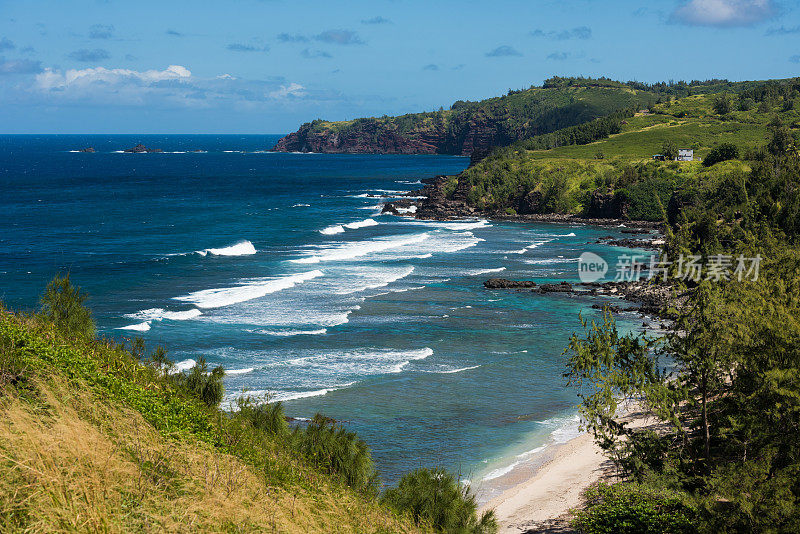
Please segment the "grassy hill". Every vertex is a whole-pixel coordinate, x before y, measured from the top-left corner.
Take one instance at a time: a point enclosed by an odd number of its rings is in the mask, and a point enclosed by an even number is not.
[[[287,424],[281,420],[263,424],[271,411],[251,408],[229,415],[209,406],[154,364],[144,365],[138,357],[147,356],[107,341],[64,334],[51,322],[40,317],[19,315],[0,309],[0,532],[426,532],[412,520],[378,503],[375,490],[344,475],[344,469],[333,469],[304,452],[298,441],[275,429]]]
[[[488,214],[567,213],[652,220],[661,220],[674,190],[693,186],[708,187],[749,170],[749,163],[772,137],[777,124],[791,136],[796,136],[800,130],[800,80],[739,86],[740,93],[697,94],[680,98],[665,98],[662,102],[651,106],[651,113],[621,113],[570,128],[518,141],[509,146],[496,149],[485,158],[448,182],[444,192],[448,198],[464,197],[466,204]],[[652,155],[661,153],[665,146],[694,149],[695,162],[653,162]],[[734,146],[738,156],[710,167],[701,162],[721,146]],[[720,100],[727,101],[727,108],[719,112]]]
[[[482,158],[493,146],[504,146],[519,140],[588,122],[622,110],[646,108],[672,95],[690,95],[701,91],[709,93],[727,90],[744,90],[745,84],[721,81],[647,85],[633,82],[623,83],[605,79],[577,78],[551,78],[541,86],[517,91],[510,90],[506,95],[476,102],[456,101],[449,109],[391,117],[385,116],[334,122],[319,119],[301,126],[299,130],[283,138],[274,149],[281,151],[369,153],[429,153],[471,155]]]

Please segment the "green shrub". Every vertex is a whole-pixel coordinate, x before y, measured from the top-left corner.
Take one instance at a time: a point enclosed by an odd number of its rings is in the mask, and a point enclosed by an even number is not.
[[[190,393],[203,401],[203,403],[210,407],[218,407],[223,397],[224,391],[223,378],[225,373],[223,368],[219,366],[210,371],[205,358],[201,356],[194,367],[190,371],[187,376],[181,373],[174,375],[177,383],[184,386]]]
[[[53,322],[58,330],[64,334],[71,336],[84,337],[93,337],[95,332],[95,326],[91,312],[84,304],[88,296],[77,287],[72,285],[69,273],[63,276],[57,274],[48,284],[40,299],[42,316]]]
[[[737,146],[731,143],[723,143],[711,150],[709,154],[703,159],[702,164],[705,167],[709,167],[719,162],[739,158],[739,151]]]
[[[250,422],[253,427],[275,436],[287,436],[289,433],[289,427],[283,409],[282,403],[278,402],[273,403],[265,402],[258,402],[258,400],[248,396],[240,398],[237,402],[238,409],[236,413],[237,417]]]
[[[468,488],[461,485],[453,475],[442,469],[418,469],[402,477],[397,487],[387,490],[381,501],[402,513],[410,513],[418,524],[427,524],[433,527],[436,531],[451,534],[489,534],[497,531],[497,523],[492,511],[485,512],[478,518],[475,498]]]
[[[649,488],[638,484],[622,483],[613,485],[602,484],[586,492],[587,506],[576,514],[571,525],[581,534],[686,534],[696,532],[696,509],[685,502],[680,494]]]
[[[298,448],[316,467],[338,478],[345,484],[366,494],[376,495],[379,481],[368,445],[353,432],[349,432],[330,418],[317,414],[304,431],[295,430],[294,438]]]

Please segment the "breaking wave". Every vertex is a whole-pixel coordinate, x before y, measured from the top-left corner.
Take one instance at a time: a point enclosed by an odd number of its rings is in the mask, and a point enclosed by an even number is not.
[[[324,272],[317,270],[285,276],[280,278],[248,283],[233,287],[209,289],[193,292],[187,295],[172,298],[175,300],[192,303],[201,308],[218,308],[262,297],[275,292],[290,288],[305,281],[322,276]]]

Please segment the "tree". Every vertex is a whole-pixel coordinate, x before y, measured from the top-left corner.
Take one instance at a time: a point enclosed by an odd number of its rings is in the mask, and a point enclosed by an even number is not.
[[[210,371],[205,358],[201,356],[194,367],[190,371],[188,375],[178,374],[178,381],[184,383],[188,390],[195,395],[209,407],[217,407],[222,400],[224,392],[224,388],[222,380],[225,373],[223,368],[219,366]]]
[[[42,316],[53,322],[58,330],[65,334],[78,337],[92,337],[95,333],[95,326],[91,312],[84,304],[89,296],[82,292],[79,287],[72,285],[69,273],[63,276],[57,274],[48,284],[40,299]]]
[[[711,150],[711,151],[703,160],[702,165],[705,167],[710,167],[716,163],[728,160],[739,158],[739,151],[737,146],[731,143],[721,143],[720,145]]]
[[[613,451],[618,445],[618,437],[626,433],[625,425],[614,420],[620,403],[637,398],[644,398],[643,402],[660,414],[666,415],[664,402],[668,397],[665,380],[665,374],[658,366],[658,355],[653,352],[654,340],[629,334],[623,335],[619,333],[614,319],[608,308],[603,309],[602,324],[593,320],[589,322],[581,315],[580,320],[584,330],[584,337],[574,333],[564,354],[568,356],[565,375],[568,385],[577,388],[581,402],[579,409],[585,427],[592,432],[599,445],[606,450]]]
[[[397,487],[388,490],[381,501],[401,513],[409,512],[418,524],[428,524],[437,532],[457,534],[489,534],[497,532],[497,523],[492,511],[485,512],[478,518],[475,497],[468,488],[461,485],[453,475],[442,469],[418,469],[402,477]]]
[[[723,93],[715,97],[713,101],[713,108],[716,113],[720,115],[724,115],[730,113],[732,110],[732,100],[729,94]]]
[[[662,145],[662,155],[668,160],[673,160],[677,159],[678,153],[678,149],[674,142],[670,140],[666,140]]]

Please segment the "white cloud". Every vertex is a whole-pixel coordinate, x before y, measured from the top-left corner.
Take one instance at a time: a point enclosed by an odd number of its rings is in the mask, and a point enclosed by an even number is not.
[[[43,90],[63,90],[73,88],[85,88],[94,84],[109,86],[134,84],[146,86],[169,80],[187,80],[191,78],[191,72],[185,67],[178,65],[171,65],[163,70],[155,70],[139,71],[128,69],[108,69],[104,67],[97,67],[82,69],[69,69],[65,72],[48,69],[36,76],[36,85]]]
[[[293,82],[287,86],[283,85],[278,89],[269,93],[270,98],[279,99],[290,97],[301,97],[306,95],[305,88],[303,85]]]
[[[724,27],[749,26],[768,19],[776,15],[778,11],[776,6],[772,0],[691,0],[677,7],[671,16],[671,21],[691,25]]]

